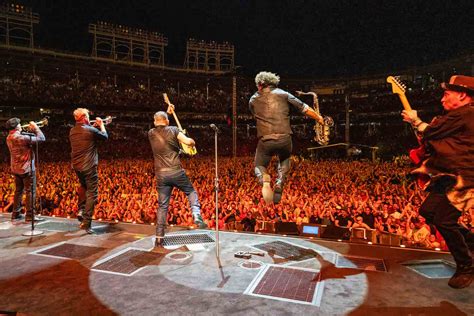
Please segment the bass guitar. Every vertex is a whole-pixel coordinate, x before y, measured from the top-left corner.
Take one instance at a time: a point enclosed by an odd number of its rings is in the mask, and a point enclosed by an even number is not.
[[[180,143],[181,151],[186,154],[192,156],[196,155],[197,154],[197,150],[195,146],[191,146],[184,144]],[[172,114],[175,120],[179,131],[185,135],[187,135],[186,130],[182,128],[182,127],[174,110],[173,109]],[[164,102],[170,107],[171,103],[166,93],[163,93]]]

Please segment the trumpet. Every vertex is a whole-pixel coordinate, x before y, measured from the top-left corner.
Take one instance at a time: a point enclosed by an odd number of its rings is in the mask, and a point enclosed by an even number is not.
[[[112,116],[107,116],[106,118],[102,119],[102,120],[105,126],[106,125],[107,125],[111,123],[113,119],[117,118]],[[89,121],[91,125],[96,125],[96,120],[91,120]]]
[[[35,122],[34,123],[39,127],[43,127],[48,125],[48,123],[49,117],[45,117],[39,121]],[[25,125],[21,125],[21,129],[24,130],[29,130],[29,128],[30,124],[23,124]]]

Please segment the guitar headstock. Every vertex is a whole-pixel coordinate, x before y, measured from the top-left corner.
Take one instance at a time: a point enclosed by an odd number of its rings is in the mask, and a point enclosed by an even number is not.
[[[405,94],[406,89],[406,85],[402,83],[399,77],[392,76],[388,76],[390,77],[387,77],[386,81],[392,85],[392,92],[396,94]]]
[[[168,105],[172,104],[171,103],[167,95],[167,93],[163,93],[164,102]]]

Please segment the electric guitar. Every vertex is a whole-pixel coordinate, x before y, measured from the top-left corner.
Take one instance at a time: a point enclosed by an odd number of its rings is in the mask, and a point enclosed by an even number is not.
[[[391,84],[393,93],[398,95],[402,104],[404,109],[408,111],[412,109],[405,94],[406,86],[402,83],[398,77],[389,76],[386,80]],[[421,141],[421,137],[415,132],[418,142],[420,146],[417,148],[409,150],[409,155],[410,159],[416,166],[420,166],[422,163],[428,156],[425,146]],[[429,175],[424,175],[418,174],[417,183],[423,188],[429,180]]]
[[[179,142],[180,148],[181,146],[181,151],[188,155],[193,156],[197,154],[197,150],[195,146],[190,146]],[[175,120],[179,131],[185,135],[187,135],[186,130],[183,129],[174,110],[173,109],[172,114]],[[164,102],[165,102],[169,107],[171,103],[166,93],[163,93]]]

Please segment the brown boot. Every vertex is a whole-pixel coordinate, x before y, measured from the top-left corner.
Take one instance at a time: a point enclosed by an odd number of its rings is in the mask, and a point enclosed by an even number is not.
[[[468,266],[458,265],[455,273],[451,278],[448,283],[449,286],[456,289],[466,288],[467,287],[472,283],[474,276],[474,268],[472,264]]]

